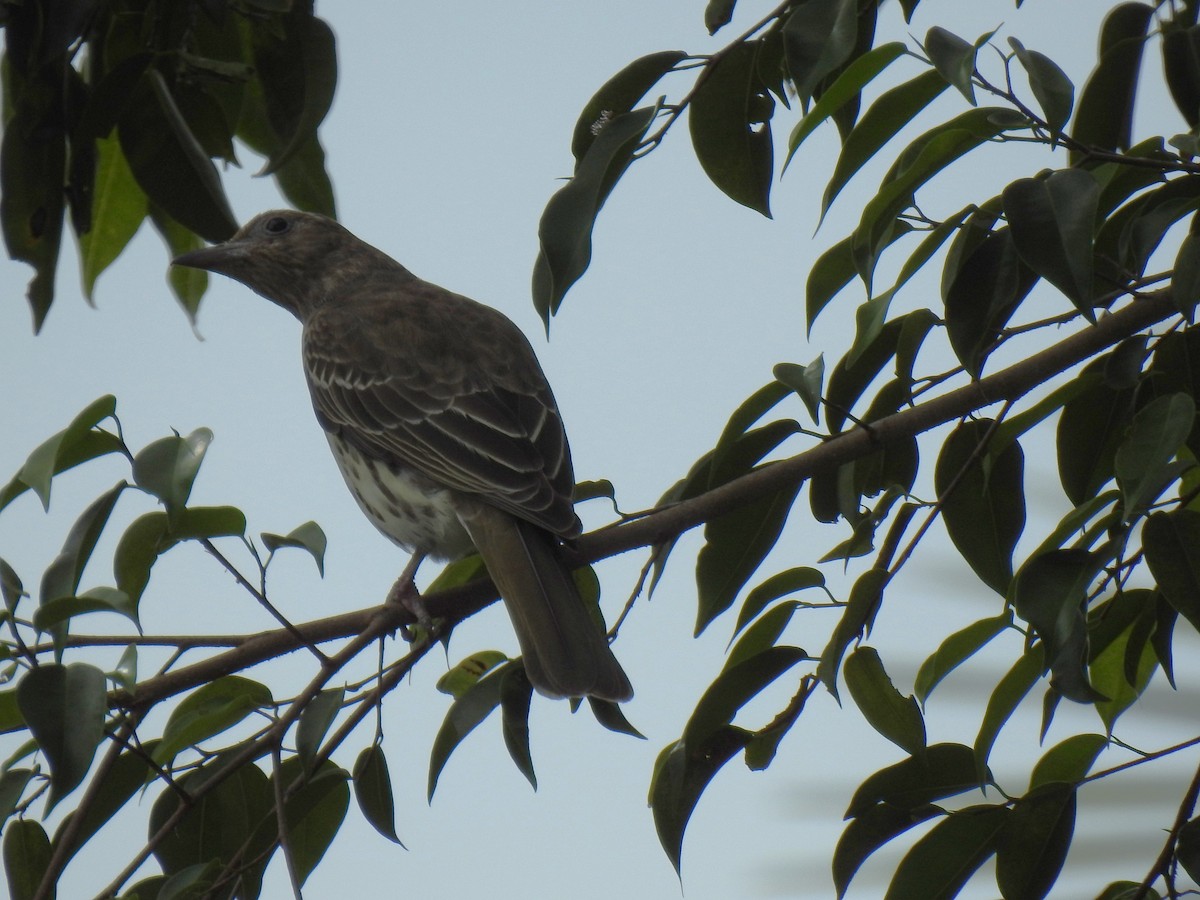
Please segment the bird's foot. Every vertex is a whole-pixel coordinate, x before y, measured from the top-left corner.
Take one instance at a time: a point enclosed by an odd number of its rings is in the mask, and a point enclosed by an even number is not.
[[[394,584],[389,591],[385,601],[387,605],[395,604],[407,611],[415,619],[415,624],[426,632],[432,631],[434,623],[424,604],[423,599],[411,576],[402,575]],[[399,627],[403,638],[410,643],[418,638],[407,623]]]

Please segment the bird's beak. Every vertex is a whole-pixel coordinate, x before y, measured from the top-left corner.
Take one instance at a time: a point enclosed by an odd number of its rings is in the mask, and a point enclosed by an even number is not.
[[[229,263],[243,256],[245,252],[244,247],[235,242],[229,242],[184,253],[172,259],[172,265],[181,266],[222,273],[228,267]]]

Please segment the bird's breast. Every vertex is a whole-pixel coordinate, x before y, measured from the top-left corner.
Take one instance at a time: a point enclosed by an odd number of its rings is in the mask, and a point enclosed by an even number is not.
[[[402,468],[368,456],[335,434],[327,433],[328,440],[343,477],[362,510],[383,534],[410,552],[420,552],[437,559],[455,559],[472,551],[474,547],[456,512],[452,493],[416,471]]]

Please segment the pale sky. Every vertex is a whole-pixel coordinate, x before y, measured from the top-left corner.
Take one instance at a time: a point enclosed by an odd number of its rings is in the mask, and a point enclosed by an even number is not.
[[[682,120],[661,147],[626,174],[599,219],[592,268],[569,295],[546,343],[528,296],[540,210],[571,167],[569,138],[578,112],[600,84],[637,55],[668,48],[710,53],[775,5],[743,1],[733,26],[710,41],[702,25],[703,2],[573,1],[550,4],[317,4],[338,35],[338,96],[321,132],[343,224],[426,278],[504,310],[533,338],[564,414],[579,479],[610,478],[624,509],[648,508],[715,441],[730,412],[783,361],[807,363],[823,351],[829,368],[846,349],[861,288],[838,299],[806,340],[802,288],[813,260],[848,232],[896,150],[891,147],[853,183],[814,238],[818,202],[838,146],[831,130],[812,139],[773,193],[773,222],[731,203],[698,170]],[[312,416],[298,360],[299,326],[285,313],[232,282],[215,278],[200,314],[198,341],[166,289],[164,249],[148,227],[97,287],[95,312],[85,307],[68,241],[55,303],[41,336],[32,337],[23,293],[28,269],[9,261],[0,267],[7,302],[0,306],[0,414],[9,429],[0,450],[0,479],[7,480],[34,447],[100,394],[115,392],[127,440],[135,449],[166,433],[208,426],[216,433],[192,503],[239,505],[253,535],[319,520],[330,539],[323,581],[303,553],[281,556],[272,568],[271,597],[295,621],[379,603],[406,559],[358,513]],[[477,730],[450,759],[431,807],[424,799],[430,745],[450,701],[432,687],[444,668],[435,653],[385,702],[385,740],[405,852],[376,835],[352,805],[342,832],[306,887],[305,896],[679,898],[680,885],[656,837],[645,797],[656,753],[678,737],[699,695],[718,673],[735,618],[729,614],[694,641],[696,531],[682,541],[652,602],[639,601],[615,648],[638,692],[625,711],[648,741],[612,734],[564,703],[535,698],[531,722],[536,794],[507,759],[496,718]],[[902,753],[867,727],[856,709],[819,692],[765,774],[732,761],[710,786],[691,819],[683,851],[683,891],[688,900],[831,897],[829,862],[853,787]],[[1090,896],[1112,878],[1140,879],[1157,853],[1184,782],[1147,774],[1081,794],[1079,842],[1055,897]],[[932,545],[892,589],[872,639],[901,692],[910,693],[917,666],[953,629],[1000,611],[1000,602],[946,551]],[[997,26],[1059,62],[1080,86],[1093,60],[1097,22],[1110,2],[1073,3],[1070,22],[1057,3],[923,1],[910,27],[893,2],[880,23],[880,39],[905,39],[939,23],[969,40]],[[274,624],[196,547],[173,551],[158,564],[141,612],[146,633],[265,630]],[[84,504],[125,474],[115,461],[56,480],[49,516],[28,496],[0,515],[0,553],[33,588]],[[987,198],[1011,179],[1065,162],[1040,150],[1011,156],[1005,149],[962,165],[944,186],[920,197],[933,216]],[[983,703],[1006,657],[998,653],[954,676],[933,695],[926,715],[931,740],[973,741]],[[129,829],[74,861],[59,896],[91,896],[139,846],[153,795],[110,830]],[[810,525],[803,493],[782,542],[753,584],[789,565],[809,565],[846,536],[846,528]],[[1037,755],[1038,689],[993,752],[996,772],[1018,794]],[[1196,700],[1162,691],[1130,729],[1151,750],[1188,735]],[[1065,510],[1049,453],[1027,450],[1031,538]],[[511,629],[499,604],[457,629],[450,661],[485,647],[517,652]],[[249,151],[225,182],[239,220],[281,203],[270,182],[248,177],[261,163]],[[608,621],[619,612],[645,557],[633,553],[599,566]],[[95,555],[84,586],[112,582],[106,567],[122,525],[153,506],[129,494]],[[311,677],[311,659],[301,654],[255,673],[282,699]],[[853,882],[850,897],[878,898],[903,848],[878,853]],[[815,654],[824,646],[833,615],[797,613],[788,639]],[[795,689],[787,679],[743,712],[747,728],[765,725]],[[1064,705],[1047,746],[1078,729],[1103,730],[1091,712]],[[939,303],[933,270],[902,293],[896,311]],[[1141,120],[1147,133],[1174,133],[1183,123],[1165,110]],[[269,871],[264,897],[289,896],[279,857]],[[348,770],[372,732],[364,727],[335,759]],[[982,873],[963,897],[994,897],[995,881]],[[775,128],[780,148],[797,116],[779,108]],[[589,528],[607,521],[602,503],[584,510]],[[96,615],[75,630],[125,627]],[[962,99],[949,91],[936,109],[950,116]],[[661,90],[678,98],[683,80],[665,82]],[[845,594],[837,565],[826,576]],[[1177,649],[1181,684],[1189,667]]]

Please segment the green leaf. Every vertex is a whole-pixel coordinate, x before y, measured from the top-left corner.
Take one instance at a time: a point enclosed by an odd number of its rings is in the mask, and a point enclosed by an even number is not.
[[[1000,835],[996,864],[997,883],[1005,900],[1041,900],[1049,894],[1061,870],[1072,840],[1076,810],[1076,791],[1073,785],[1054,783],[1034,791],[1016,801]]]
[[[1091,174],[1081,169],[1064,169],[1052,172],[1044,178],[1025,178],[1012,182],[1003,191],[1004,209],[1016,248],[1025,264],[1064,293],[1084,316],[1093,321],[1093,237],[1101,188]]]
[[[1195,402],[1188,394],[1180,392],[1154,399],[1136,414],[1115,456],[1114,469],[1121,491],[1125,517],[1129,522],[1147,508],[1175,476],[1169,465],[1193,429],[1196,415]]]
[[[202,686],[183,699],[172,711],[163,732],[162,739],[152,758],[161,766],[167,766],[180,751],[198,744],[233,727],[257,710],[272,706],[274,702],[269,688],[258,682],[237,675],[226,675]]]
[[[948,83],[938,72],[929,71],[885,92],[868,109],[844,141],[833,173],[829,180],[822,200],[821,215],[822,220],[834,200],[849,181],[880,149],[915,118],[923,109],[946,89]]]
[[[5,607],[10,614],[15,614],[21,599],[29,596],[19,576],[6,561],[0,558],[0,595],[3,599]]]
[[[1089,77],[1081,93],[1072,134],[1074,140],[1085,146],[1113,151],[1129,147],[1139,69],[1148,29],[1153,19],[1153,8],[1145,3],[1126,2],[1118,5],[1107,15],[1101,30],[1098,64]],[[1082,154],[1078,151],[1071,151],[1072,165],[1082,160]]]
[[[826,424],[831,433],[841,432],[850,412],[862,395],[896,353],[907,316],[903,316],[886,323],[870,343],[857,351],[852,360],[849,353],[838,362],[830,376],[826,393]]]
[[[175,435],[157,440],[148,445],[135,456],[133,464],[133,475],[138,486],[160,499],[166,507],[170,524],[175,525],[188,500],[196,476],[213,437],[212,430],[200,427],[186,437]]]
[[[25,674],[17,684],[16,697],[20,711],[50,768],[50,794],[46,805],[48,811],[83,781],[89,769],[96,750],[104,735],[104,719],[107,708],[104,673],[100,670],[83,662],[69,665],[43,664]]]
[[[825,585],[825,579],[820,570],[810,567],[794,567],[771,576],[748,593],[742,605],[734,631],[735,636],[771,603],[780,598],[795,592]]]
[[[617,733],[624,734],[644,740],[645,736],[633,726],[625,716],[620,704],[591,697],[587,697],[588,703],[597,722],[607,729]]]
[[[862,864],[874,851],[906,831],[943,812],[937,807],[929,804],[911,809],[900,808],[882,803],[866,809],[850,821],[837,844],[832,863],[834,882],[839,900],[844,896],[851,880]]]
[[[1191,129],[1195,129],[1200,123],[1200,28],[1194,24],[1189,27],[1170,27],[1164,22],[1162,49],[1164,72],[1169,90],[1177,108]]]
[[[361,751],[355,763],[352,777],[356,800],[364,817],[379,834],[404,848],[396,833],[393,794],[387,761],[382,746],[373,743]]]
[[[1086,777],[1099,754],[1108,746],[1109,740],[1106,736],[1095,734],[1077,734],[1065,739],[1044,753],[1032,771],[1029,788],[1031,793],[1038,788],[1055,783],[1077,784]]]
[[[804,140],[823,122],[850,101],[858,98],[863,88],[899,57],[909,54],[902,42],[890,42],[878,46],[856,58],[821,95],[801,121],[797,123],[789,137],[787,158],[784,165],[785,169]]]
[[[482,677],[494,668],[508,661],[508,657],[502,651],[486,650],[474,653],[460,661],[439,678],[436,686],[439,691],[455,698],[460,698],[470,688],[479,682]]]
[[[727,725],[710,734],[705,741],[690,745],[680,741],[663,749],[656,764],[650,789],[650,804],[660,843],[678,874],[680,870],[683,838],[689,818],[705,788],[719,770],[751,741],[752,733],[732,725]]]
[[[218,173],[179,109],[163,77],[157,70],[149,68],[118,123],[120,146],[139,185],[152,202],[162,207],[171,217],[207,240],[216,243],[228,239],[237,229],[237,223],[224,192]]]
[[[1009,608],[1003,613],[995,617],[979,620],[947,637],[933,654],[927,658],[918,671],[914,686],[915,695],[923,705],[935,687],[947,675],[997,636],[1012,626],[1012,614]]]
[[[1176,857],[1193,881],[1200,880],[1200,818],[1192,818],[1179,829],[1176,847]]]
[[[505,672],[501,680],[500,701],[503,739],[511,759],[536,791],[537,781],[530,750],[529,715],[533,687],[522,669],[514,667]]]
[[[80,266],[85,298],[92,303],[97,278],[124,250],[148,214],[147,198],[135,181],[116,136],[97,140],[97,158],[91,228],[80,236]]]
[[[800,484],[794,484],[708,521],[704,530],[705,543],[700,551],[696,568],[698,595],[698,609],[695,635],[699,636],[711,621],[730,607],[745,584],[777,542],[799,490]]]
[[[320,575],[324,576],[324,557],[327,546],[327,538],[322,528],[314,521],[309,521],[297,527],[284,536],[265,532],[261,534],[262,541],[271,554],[284,547],[298,548],[307,551],[316,562]]]
[[[106,418],[115,418],[116,397],[106,394],[90,404],[76,416],[67,427],[44,442],[31,453],[17,474],[0,492],[0,511],[28,489],[32,489],[41,501],[44,509],[48,509],[53,477],[81,463],[108,453],[119,452],[122,443],[113,435],[93,429]]]
[[[885,176],[878,192],[865,206],[854,236],[854,255],[857,269],[869,287],[878,252],[886,243],[899,215],[914,204],[916,191],[949,165],[987,141],[1008,130],[1026,128],[1028,121],[1011,110],[1000,107],[985,107],[970,110],[924,133],[909,144]]]
[[[1143,547],[1147,564],[1161,592],[1173,609],[1185,617],[1195,630],[1200,630],[1200,512],[1189,509],[1177,509],[1170,512],[1156,512],[1147,519],[1142,530]]]
[[[9,768],[0,775],[0,828],[2,828],[15,811],[21,800],[27,787],[35,774],[34,769],[20,768]]]
[[[1193,230],[1184,236],[1175,258],[1170,286],[1172,299],[1178,309],[1189,323],[1193,320],[1195,307],[1200,300],[1200,236]],[[1193,220],[1193,228],[1197,222]]]
[[[781,29],[788,73],[798,96],[807,99],[815,93],[823,80],[837,70],[850,58],[858,39],[858,6],[855,0],[803,0],[792,9]]]
[[[661,51],[640,57],[627,65],[604,84],[582,109],[573,131],[571,150],[577,164],[581,163],[599,133],[613,117],[630,111],[661,78],[688,57],[683,51]]]
[[[862,573],[853,584],[847,606],[829,642],[823,651],[817,670],[817,675],[829,691],[837,698],[837,675],[844,651],[870,627],[881,603],[883,591],[891,576],[886,569],[872,568]]]
[[[1009,229],[1001,228],[986,235],[981,242],[966,258],[943,289],[946,325],[952,348],[960,361],[973,377],[979,376],[1001,330],[1037,281],[1037,277],[1023,263],[1018,254]]]
[[[736,0],[709,0],[704,13],[704,22],[710,36],[714,34],[730,21],[736,4]]]
[[[349,806],[351,774],[327,759],[314,773],[306,777],[298,758],[293,757],[284,761],[281,768],[272,775],[272,781],[277,781],[287,790],[292,791],[285,803],[285,816],[288,832],[288,849],[295,869],[298,882],[302,885],[321,860],[340,828]],[[298,790],[291,787],[300,784]]]
[[[1003,805],[977,805],[951,813],[913,846],[898,865],[884,900],[906,900],[910,898],[954,897],[981,865],[996,852],[1000,838],[1010,817],[1010,811]]]
[[[195,325],[200,302],[207,289],[209,281],[208,273],[204,270],[180,266],[169,266],[167,276],[168,284],[192,325]],[[150,208],[151,221],[164,241],[172,258],[182,254],[205,246],[203,239],[152,204]]]
[[[541,217],[538,231],[540,248],[533,275],[533,302],[547,328],[550,316],[556,313],[567,291],[585,272],[591,260],[591,237],[596,219],[608,195],[632,160],[634,153],[657,114],[659,107],[653,106],[614,116],[599,131],[583,158],[576,164],[574,176],[551,197]]]
[[[973,107],[976,103],[972,81],[975,68],[976,46],[938,26],[933,26],[927,33],[924,45],[924,49],[938,74],[948,83],[956,88]]]
[[[768,686],[807,656],[802,649],[788,646],[770,646],[753,656],[726,667],[701,696],[684,730],[681,741],[685,746],[692,747],[704,745],[724,728],[730,724],[739,710]]]
[[[10,259],[30,264],[36,270],[27,291],[35,332],[40,330],[53,301],[55,277],[61,242],[64,211],[64,175],[66,171],[65,136],[60,126],[49,124],[63,119],[63,85],[54,81],[56,72],[61,73],[61,67],[47,65],[44,75],[30,79],[19,97],[12,97],[13,71],[6,69],[6,97],[3,134],[0,143],[0,223]],[[64,72],[57,77],[66,80]]]
[[[1118,881],[1110,884],[1097,896],[1096,900],[1162,900],[1161,895],[1152,888],[1147,891],[1142,891],[1142,882]]]
[[[50,842],[41,824],[33,819],[20,819],[9,824],[4,828],[3,849],[4,866],[11,900],[34,900],[38,895],[39,886],[50,865],[52,852]]]
[[[773,367],[772,373],[777,380],[798,394],[814,423],[819,423],[819,412],[823,394],[824,369],[824,354],[820,354],[813,362],[807,365],[780,363]]]
[[[1096,709],[1110,734],[1117,718],[1134,703],[1146,688],[1157,666],[1157,657],[1148,640],[1148,631],[1140,622],[1152,627],[1154,610],[1150,607],[1151,617],[1132,621],[1112,640],[1098,652],[1094,654],[1089,666],[1090,681],[1094,688],[1108,699],[1096,703]],[[1146,591],[1147,599],[1154,596]]]
[[[723,669],[727,670],[757,655],[767,649],[776,645],[790,621],[793,614],[800,604],[793,602],[778,605],[765,614],[746,631],[728,653]]]
[[[1009,37],[1008,41],[1027,76],[1030,88],[1041,109],[1045,120],[1050,129],[1052,137],[1057,140],[1070,117],[1074,103],[1074,86],[1062,69],[1052,60],[1041,52],[1028,50],[1014,37]]]
[[[242,859],[242,866],[262,852],[267,857],[275,836],[274,796],[268,778],[256,765],[247,764],[227,773],[222,759],[218,758],[200,770],[184,775],[179,785],[185,790],[194,790],[214,778],[223,779],[192,805],[177,823],[154,847],[154,855],[167,876],[183,872],[194,866],[203,866],[214,860],[229,864],[237,857]],[[149,834],[154,836],[179,809],[181,797],[175,789],[168,787],[162,790],[152,808],[148,824]],[[248,896],[258,896],[266,862],[266,857],[252,869],[240,872]],[[261,836],[254,834],[260,830],[265,833]]]
[[[1063,549],[1039,554],[1026,561],[1016,576],[1013,588],[1013,604],[1017,614],[1030,623],[1044,647],[1044,663],[1051,671],[1051,686],[1066,698],[1083,703],[1092,703],[1106,698],[1091,687],[1085,667],[1088,645],[1087,627],[1083,607],[1088,587],[1100,568],[1101,560],[1083,549]]]
[[[1045,670],[1041,654],[1036,647],[1024,653],[1002,678],[990,695],[974,746],[975,758],[981,774],[985,770],[991,750],[1000,731],[1020,703],[1041,677]]]
[[[868,722],[878,733],[914,757],[922,757],[926,749],[926,733],[924,720],[915,697],[903,697],[893,685],[883,666],[876,649],[868,647],[859,647],[844,662],[844,675],[850,694]]]
[[[974,752],[962,744],[940,743],[929,746],[923,757],[910,757],[876,772],[870,776],[857,788],[846,812],[846,818],[858,817],[879,805],[910,811],[922,811],[929,803],[977,789],[992,780],[985,766],[982,774],[977,772]]]
[[[300,715],[296,730],[296,751],[306,770],[311,771],[321,743],[337,715],[341,711],[345,694],[344,687],[336,687],[321,691],[306,705]]]
[[[773,151],[769,124],[773,102],[759,79],[756,62],[759,42],[737,43],[713,64],[696,89],[689,109],[689,128],[696,157],[710,180],[731,199],[770,218],[769,196],[773,175]]]
[[[123,616],[138,624],[138,610],[126,594],[113,588],[97,587],[76,596],[61,596],[56,599],[40,604],[33,617],[33,624],[36,630],[43,633],[49,632],[76,616],[94,612],[112,612]]]
[[[285,19],[285,33],[282,40],[255,40],[255,70],[262,86],[272,124],[281,143],[259,175],[277,174],[285,164],[293,160],[298,151],[315,140],[316,131],[332,104],[337,78],[335,35],[325,22],[313,15],[291,15]],[[269,34],[265,29],[255,29],[255,38]]]
[[[105,527],[119,497],[127,485],[120,482],[93,501],[74,523],[64,542],[62,549],[43,573],[40,590],[40,606],[65,597],[74,597],[77,593],[83,572]]]
[[[1001,595],[1006,594],[1013,575],[1012,556],[1025,526],[1024,454],[1015,440],[994,456],[985,444],[994,424],[989,418],[965,421],[955,429],[943,444],[936,466],[935,483],[948,535],[969,566],[985,584]]]
[[[427,796],[431,801],[441,773],[453,752],[467,735],[500,705],[503,676],[515,666],[516,662],[510,661],[479,680],[454,700],[435,738],[432,748],[427,790]]]

